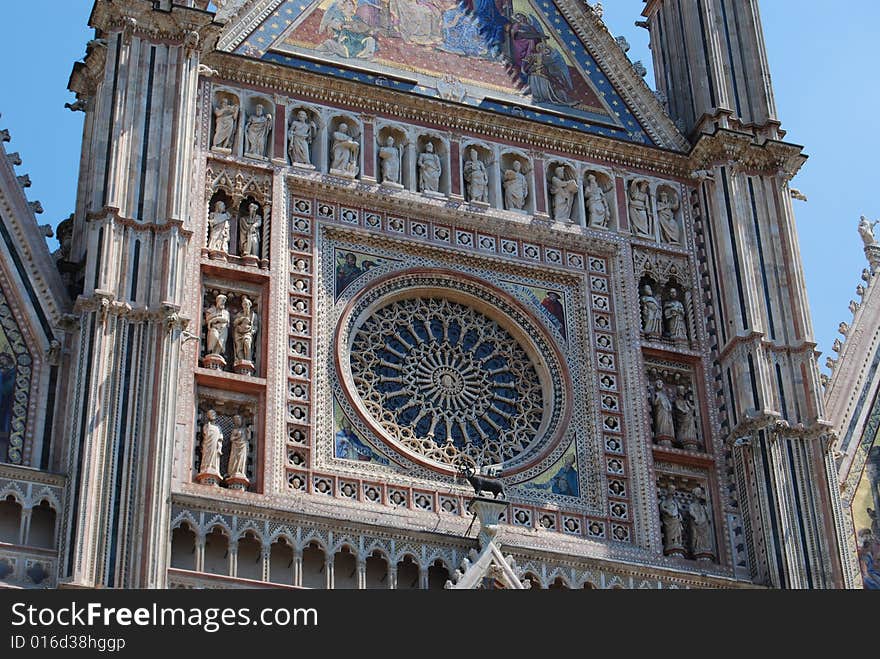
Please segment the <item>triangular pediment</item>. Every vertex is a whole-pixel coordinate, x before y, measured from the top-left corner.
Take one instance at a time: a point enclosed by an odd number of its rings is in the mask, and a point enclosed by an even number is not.
[[[574,2],[542,0],[257,0],[242,7],[220,41],[220,48],[298,69],[425,96],[454,101],[508,115],[646,145],[680,148],[685,144],[659,104],[596,16],[585,14]]]

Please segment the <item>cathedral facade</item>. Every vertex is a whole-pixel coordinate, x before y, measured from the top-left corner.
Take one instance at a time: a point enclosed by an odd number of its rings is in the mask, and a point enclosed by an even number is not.
[[[281,0],[96,0],[89,21],[96,33],[69,81],[85,120],[76,210],[57,230],[61,248],[50,256],[7,152],[2,160],[0,407],[0,581],[25,587],[275,588],[861,588],[855,529],[838,481],[839,437],[825,412],[788,183],[806,160],[801,147],[786,141],[775,107],[756,0],[647,0],[641,25],[650,31],[657,92],[602,22],[601,8],[576,0],[415,1]]]

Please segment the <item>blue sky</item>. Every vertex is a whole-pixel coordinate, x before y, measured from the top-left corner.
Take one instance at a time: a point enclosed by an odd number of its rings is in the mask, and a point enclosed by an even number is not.
[[[880,139],[875,128],[880,92],[873,69],[876,3],[869,0],[847,0],[846,9],[830,10],[825,3],[796,0],[762,0],[761,9],[778,110],[789,141],[805,145],[810,160],[792,184],[809,196],[809,203],[795,202],[806,277],[819,349],[829,355],[839,321],[849,321],[848,305],[866,263],[856,228],[860,214],[880,218],[880,185],[873,176],[878,169],[872,155],[880,152]],[[82,57],[93,32],[85,26],[92,0],[54,0],[46,2],[4,2],[4,39],[0,41],[0,62],[4,63],[0,95],[0,127],[9,129],[13,139],[6,149],[20,152],[23,162],[17,173],[28,173],[34,183],[27,195],[41,201],[46,213],[39,220],[54,225],[73,212],[83,115],[63,108],[74,97],[65,89],[73,63]],[[604,0],[604,18],[612,34],[626,36],[631,44],[630,59],[641,60],[651,69],[647,32],[634,26],[643,5],[642,0]]]

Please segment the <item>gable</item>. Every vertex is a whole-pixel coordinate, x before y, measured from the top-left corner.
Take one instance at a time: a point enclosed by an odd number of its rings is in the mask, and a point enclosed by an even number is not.
[[[261,21],[247,15],[247,22],[256,26],[232,41],[221,39],[221,45],[235,52],[298,69],[425,96],[456,101],[487,110],[598,135],[654,146],[658,145],[627,102],[555,3],[548,0],[309,0],[277,0]],[[633,79],[629,94],[638,86],[655,106],[648,112],[663,111],[634,72],[622,52],[616,53]]]

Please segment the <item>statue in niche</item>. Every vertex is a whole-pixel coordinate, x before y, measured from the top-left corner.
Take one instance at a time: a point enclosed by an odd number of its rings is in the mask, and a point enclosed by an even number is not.
[[[214,134],[211,148],[231,151],[232,147],[235,130],[235,125],[238,117],[239,109],[238,104],[230,103],[229,99],[224,97],[220,101],[219,105],[214,108],[215,124]]]
[[[673,405],[666,391],[665,383],[659,379],[655,383],[655,388],[652,401],[654,412],[654,439],[659,445],[667,447],[672,447],[672,443],[675,437],[675,433],[673,415]]]
[[[257,103],[255,113],[248,118],[245,131],[246,135],[246,151],[245,155],[261,158],[266,158],[267,139],[271,128],[272,118],[272,114],[266,114],[264,106]]]
[[[682,516],[675,498],[676,489],[674,485],[670,484],[661,499],[660,505],[661,519],[664,535],[664,555],[684,555]]]
[[[311,121],[307,112],[303,110],[299,110],[295,119],[291,122],[288,134],[288,138],[289,142],[288,149],[289,156],[292,164],[306,165],[311,166],[311,145],[317,133],[317,127],[314,121]]]
[[[875,234],[875,228],[879,221],[871,222],[863,215],[860,220],[858,230],[865,247],[872,247],[877,246],[878,243]]]
[[[332,159],[330,167],[331,173],[339,174],[351,177],[357,176],[359,169],[357,162],[359,150],[359,145],[356,136],[348,134],[348,125],[344,123],[340,123],[337,129],[332,135],[332,144],[331,151]]]
[[[205,310],[207,356],[217,356],[225,365],[225,355],[230,319],[230,314],[226,307],[227,295],[217,294],[214,305]]]
[[[476,149],[470,149],[469,154],[469,158],[464,164],[463,171],[463,175],[465,182],[468,201],[484,203],[488,203],[488,187],[489,181],[487,171],[485,166],[479,158],[479,155]]]
[[[401,146],[395,145],[394,137],[389,135],[385,141],[385,145],[380,147],[378,151],[378,156],[380,161],[381,183],[396,186],[400,185]]]
[[[419,155],[418,161],[419,179],[419,190],[424,193],[435,193],[439,192],[440,178],[442,171],[441,162],[439,157],[434,151],[434,143],[428,142],[425,147],[425,151]]]
[[[691,541],[691,549],[693,556],[699,560],[710,560],[714,558],[714,544],[712,540],[711,518],[704,502],[704,494],[701,487],[696,487],[693,491],[693,498],[688,507],[688,515],[690,519]]]
[[[640,298],[644,333],[649,337],[659,338],[662,334],[662,311],[660,301],[653,293],[651,286],[645,284],[642,294]]]
[[[555,169],[554,174],[551,179],[550,193],[552,197],[553,211],[553,219],[562,222],[568,222],[571,218],[573,204],[578,192],[578,185],[576,181],[571,179],[566,179],[566,172],[564,167],[560,166]]]
[[[247,215],[242,215],[239,219],[239,255],[243,257],[259,257],[260,243],[259,229],[262,225],[262,217],[258,214],[259,206],[257,203],[250,203],[248,207],[248,211]]]
[[[249,442],[252,431],[251,427],[245,424],[241,415],[235,415],[233,418],[233,428],[230,434],[230,455],[227,470],[226,482],[233,481],[244,482],[245,485],[249,480],[247,476],[247,461],[249,449]]]
[[[209,409],[205,414],[205,420],[202,426],[201,455],[199,480],[212,484],[216,484],[216,479],[220,477],[220,460],[223,450],[223,431],[216,422],[217,414],[214,409]]]
[[[688,393],[685,386],[679,385],[677,388],[677,396],[674,404],[676,417],[677,439],[680,445],[687,449],[695,449],[699,448],[694,411],[694,406],[688,399]]]
[[[664,189],[659,192],[657,203],[657,213],[659,221],[661,240],[668,244],[676,246],[681,244],[680,227],[675,213],[679,210],[680,204],[676,194],[671,194]]]
[[[505,170],[503,175],[504,205],[507,210],[524,210],[528,196],[528,184],[526,176],[522,171],[522,165],[520,161],[515,160],[511,169]]]
[[[669,338],[677,343],[687,344],[688,340],[688,336],[686,324],[686,316],[684,306],[678,298],[678,294],[677,290],[673,288],[669,292],[670,299],[665,302],[664,309],[664,316],[667,322],[667,330]]]
[[[596,178],[593,174],[589,174],[587,178],[587,188],[585,192],[587,213],[589,226],[595,228],[608,228],[610,215],[610,209],[604,193]]]
[[[241,310],[235,317],[233,324],[233,338],[236,368],[243,365],[249,365],[251,370],[253,369],[253,340],[258,328],[258,316],[252,309],[252,301],[244,295],[241,300]]]
[[[230,215],[226,210],[226,206],[223,201],[219,200],[215,202],[215,209],[209,216],[209,231],[207,243],[208,250],[217,252],[228,253],[229,249],[230,233]]]
[[[654,233],[650,215],[649,187],[647,182],[643,181],[638,181],[631,184],[629,195],[629,216],[633,233],[638,236],[653,237]]]

